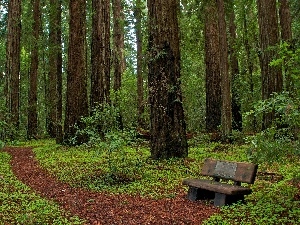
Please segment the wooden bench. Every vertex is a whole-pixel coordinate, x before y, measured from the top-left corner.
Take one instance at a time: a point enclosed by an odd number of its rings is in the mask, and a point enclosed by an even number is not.
[[[204,176],[208,176],[213,178],[212,180],[200,179],[184,179],[182,183],[189,186],[187,197],[190,201],[195,201],[199,199],[213,199],[215,206],[219,206],[228,205],[234,203],[238,201],[244,201],[244,195],[250,194],[252,192],[250,188],[241,186],[241,183],[253,184],[256,176],[258,166],[256,164],[240,162],[223,161],[219,160],[210,159],[206,159],[202,168],[201,174]],[[228,183],[229,180],[232,183]]]

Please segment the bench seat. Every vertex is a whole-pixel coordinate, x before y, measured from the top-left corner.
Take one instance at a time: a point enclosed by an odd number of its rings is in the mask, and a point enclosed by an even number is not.
[[[197,179],[190,178],[188,179],[184,179],[182,184],[198,188],[203,189],[214,192],[216,192],[228,195],[244,195],[251,194],[251,189],[246,187],[235,185],[225,183],[221,183],[216,181],[211,180]]]

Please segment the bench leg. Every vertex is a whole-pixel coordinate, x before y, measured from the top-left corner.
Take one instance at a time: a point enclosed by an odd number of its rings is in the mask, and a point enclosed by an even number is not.
[[[194,187],[190,186],[188,190],[187,199],[191,200],[189,201],[194,201],[198,200],[198,196],[199,188]]]
[[[236,202],[240,201],[244,202],[244,195],[227,195],[219,193],[215,193],[214,204],[216,206],[220,207],[225,205],[229,205],[234,203],[238,203]]]
[[[224,194],[218,193],[216,191],[214,201],[214,206],[220,207],[225,205],[226,203],[226,197],[228,197]]]
[[[206,190],[191,186],[190,186],[188,190],[187,199],[191,200],[191,201],[212,199],[214,198],[214,192],[213,192]]]

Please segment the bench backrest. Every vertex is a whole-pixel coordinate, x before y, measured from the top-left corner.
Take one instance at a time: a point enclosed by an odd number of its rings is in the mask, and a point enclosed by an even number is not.
[[[238,182],[242,182],[246,183],[253,184],[255,179],[258,166],[255,164],[251,163],[239,162],[225,161],[210,159],[205,159],[204,164],[202,168],[202,175],[207,176],[211,176],[211,177],[224,179],[231,180]]]

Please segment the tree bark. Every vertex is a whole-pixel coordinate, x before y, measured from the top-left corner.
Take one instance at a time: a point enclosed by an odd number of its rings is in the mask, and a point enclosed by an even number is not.
[[[276,53],[274,49],[269,48],[276,46],[279,42],[278,16],[277,15],[276,0],[257,0],[258,10],[259,27],[260,33],[260,42],[261,52],[260,59],[262,79],[262,99],[265,100],[271,97],[271,94],[275,92],[281,92],[282,90],[283,82],[281,69],[277,67],[272,67],[269,65],[273,57]],[[269,128],[272,124],[275,118],[275,112],[265,113],[263,116],[263,120],[262,129]]]
[[[148,77],[150,112],[150,141],[151,157],[154,159],[165,159],[173,157],[186,157],[188,153],[188,149],[186,135],[186,124],[185,124],[180,83],[180,62],[179,39],[179,32],[177,12],[180,3],[176,0],[148,0],[149,30],[149,72]]]
[[[6,103],[8,111],[11,117],[9,122],[18,130],[19,126],[20,102],[20,54],[21,47],[20,49],[21,29],[21,0],[10,0],[8,3],[8,15],[7,34],[6,57],[6,73],[5,71],[6,79],[6,85],[5,89],[6,99]]]
[[[122,76],[123,73],[125,69],[124,45],[124,18],[123,11],[122,0],[112,0],[113,16],[113,22],[114,26],[113,29],[113,40],[114,46],[113,50],[114,54],[113,60],[114,74],[114,82],[113,86],[115,94],[114,104],[119,110],[118,115],[116,119],[118,123],[118,127],[123,130],[123,121],[119,105],[120,105],[120,94],[119,92],[121,88]]]
[[[231,83],[229,74],[228,55],[228,47],[226,26],[225,11],[224,0],[217,1],[218,15],[219,32],[220,52],[220,67],[221,81],[222,103],[222,109],[221,124],[222,136],[227,137],[231,134],[232,130],[232,122],[231,99]]]
[[[86,72],[86,53],[85,49],[86,41],[85,43],[86,33],[85,27],[86,11],[86,0],[74,0],[69,2],[69,13],[70,17],[69,26],[69,44],[68,53],[67,86],[66,102],[65,125],[65,130],[64,139],[65,143],[70,144],[80,144],[86,141],[85,137],[78,136],[75,142],[70,142],[70,139],[74,137],[76,133],[76,125],[79,129],[83,129],[83,124],[80,122],[81,118],[88,115],[87,87]]]
[[[57,112],[56,121],[56,143],[61,144],[63,141],[63,119],[62,121],[63,113],[63,108],[62,87],[62,69],[63,65],[62,54],[62,15],[61,17],[62,11],[62,2],[63,1],[59,0],[57,5],[57,17],[56,15],[57,23],[57,45],[58,49],[57,54],[57,94],[56,92],[57,99],[57,103],[56,108]]]
[[[221,93],[221,87],[220,64],[219,37],[218,18],[216,2],[213,0],[211,0],[205,3],[205,29],[204,33],[205,39],[205,50],[206,82],[206,132],[218,132],[221,124],[221,108],[222,104]]]
[[[50,4],[51,6],[49,10],[50,19],[49,22],[49,72],[48,76],[49,82],[49,90],[47,94],[49,101],[49,106],[46,125],[47,127],[47,131],[50,137],[56,138],[56,143],[60,144],[63,142],[62,119],[62,56],[62,49],[61,12],[61,0],[50,0]]]
[[[281,37],[282,41],[286,42],[291,45],[293,44],[292,41],[292,25],[290,9],[289,2],[288,0],[279,0],[280,5],[279,8],[280,23],[281,31]],[[284,71],[286,78],[286,90],[290,92],[291,95],[293,91],[294,93],[293,83],[294,83],[290,72],[285,68],[284,67]]]
[[[37,134],[38,124],[37,101],[38,74],[39,58],[38,53],[39,55],[39,43],[38,45],[39,40],[41,21],[40,4],[40,0],[34,0],[32,1],[33,9],[33,38],[31,54],[30,76],[29,81],[30,85],[29,86],[28,113],[28,120],[27,137],[28,139],[35,138],[36,138]]]
[[[124,45],[124,19],[122,1],[120,0],[112,0],[113,16],[113,32],[114,54],[114,63],[113,61],[114,67],[114,91],[116,91],[120,90],[121,86],[121,78],[123,73],[125,69]]]
[[[62,120],[58,121],[59,114],[58,109],[59,96],[58,83],[58,77],[62,77],[62,65],[61,32],[61,1],[54,0],[50,0],[51,7],[49,9],[50,20],[49,21],[49,72],[48,77],[49,81],[49,85],[48,100],[49,98],[47,121],[46,125],[48,134],[53,138],[57,136],[58,127]]]
[[[290,42],[292,38],[292,24],[291,15],[290,11],[289,0],[279,0],[280,4],[279,11],[280,20],[281,32],[281,38],[283,41]]]
[[[100,0],[102,1],[93,0],[93,9],[94,11],[92,21],[92,33],[91,56],[92,73],[91,76],[91,109],[95,108],[98,104],[108,103],[110,100],[110,61],[111,57],[110,52],[110,0]]]
[[[245,9],[244,7],[242,16],[243,20],[243,33],[244,37],[243,38],[244,42],[243,43],[245,48],[246,54],[247,67],[249,79],[249,84],[250,94],[249,99],[252,104],[254,101],[255,96],[254,89],[254,80],[253,76],[254,68],[254,62],[255,60],[252,53],[251,52],[251,46],[249,41],[250,37],[248,21],[250,21],[251,20],[247,18],[247,14],[248,14],[246,7]],[[252,123],[252,129],[255,133],[258,129],[257,124],[257,120],[255,115],[253,115],[252,119],[251,117]],[[252,110],[254,110],[253,106],[252,105]],[[253,18],[254,16],[250,14]]]

